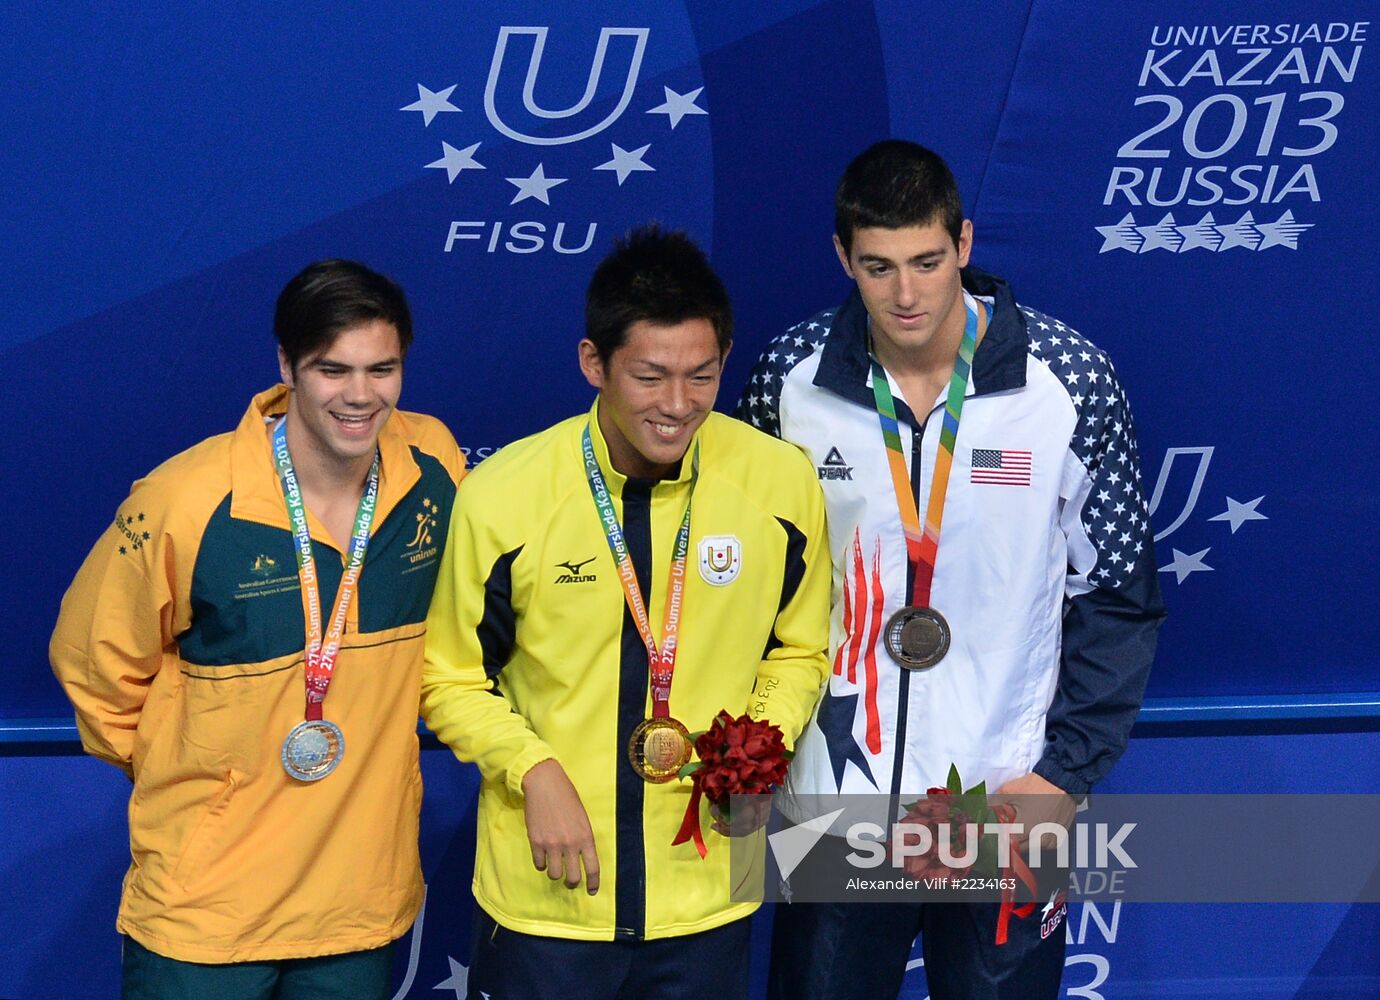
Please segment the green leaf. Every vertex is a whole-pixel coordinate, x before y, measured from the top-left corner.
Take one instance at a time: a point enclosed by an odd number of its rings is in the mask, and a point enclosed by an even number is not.
[[[678,778],[683,779],[690,777],[696,771],[703,767],[703,762],[699,761],[693,761],[686,764],[677,772]]]
[[[955,764],[951,764],[947,778],[946,787],[950,794],[956,796],[960,796],[963,791],[961,779]]]

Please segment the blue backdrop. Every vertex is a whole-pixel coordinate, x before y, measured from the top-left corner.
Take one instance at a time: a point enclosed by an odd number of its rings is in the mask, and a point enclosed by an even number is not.
[[[729,407],[766,339],[847,293],[830,245],[833,185],[846,162],[872,140],[898,134],[937,148],[954,165],[976,233],[975,263],[1008,279],[1019,299],[1061,318],[1111,353],[1135,409],[1170,617],[1150,694],[1180,704],[1375,702],[1380,631],[1374,611],[1378,463],[1363,386],[1376,384],[1380,206],[1371,185],[1380,89],[1372,3],[1347,0],[1129,4],[775,0],[771,5],[697,2],[182,4],[12,6],[0,13],[3,227],[0,249],[0,367],[18,430],[2,448],[10,484],[10,555],[0,591],[13,623],[0,720],[15,728],[70,712],[46,665],[46,640],[64,587],[134,479],[171,454],[235,424],[250,394],[276,378],[270,320],[276,292],[309,259],[352,256],[394,276],[410,294],[417,330],[402,403],[444,418],[474,460],[589,403],[575,364],[586,277],[615,235],[649,217],[688,229],[709,249],[736,302],[740,330],[720,406]],[[123,856],[120,782],[87,760],[0,757],[0,895],[31,903],[32,925],[1,921],[0,996],[100,996],[111,989],[110,917]],[[1142,906],[1123,918],[1139,943],[1115,997],[1156,976],[1261,981],[1291,997],[1314,967],[1287,948],[1229,936],[1218,919]],[[428,872],[434,879],[414,996],[430,996],[468,923],[466,823],[473,778],[440,753],[428,755]],[[1277,788],[1314,789],[1322,772],[1344,771],[1353,791],[1377,789],[1374,734],[1259,739]],[[1241,786],[1251,758],[1222,739],[1140,742],[1115,779],[1128,792],[1165,769],[1217,791]],[[1323,955],[1361,922],[1370,935],[1366,962],[1340,965],[1356,990],[1380,990],[1374,911],[1308,909],[1299,954]],[[66,987],[76,927],[94,955],[92,991]],[[1184,945],[1185,927],[1227,937],[1211,952]],[[35,859],[57,856],[53,882],[34,885]]]

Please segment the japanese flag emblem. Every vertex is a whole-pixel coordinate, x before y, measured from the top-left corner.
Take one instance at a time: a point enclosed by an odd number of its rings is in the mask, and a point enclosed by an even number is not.
[[[704,536],[699,542],[698,548],[700,576],[708,583],[715,586],[724,586],[731,583],[738,577],[742,562],[742,548],[740,540],[733,535]]]

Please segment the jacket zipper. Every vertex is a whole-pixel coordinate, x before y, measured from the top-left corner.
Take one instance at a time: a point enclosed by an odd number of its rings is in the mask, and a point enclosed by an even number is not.
[[[897,698],[895,732],[895,746],[891,787],[891,794],[894,798],[900,795],[904,767],[911,670],[902,668]],[[912,427],[911,454],[911,488],[920,516],[925,517],[929,511],[919,508],[923,446],[925,433],[929,420],[941,408],[937,406],[930,410],[918,428]],[[909,603],[913,590],[916,567],[907,559],[905,602]]]

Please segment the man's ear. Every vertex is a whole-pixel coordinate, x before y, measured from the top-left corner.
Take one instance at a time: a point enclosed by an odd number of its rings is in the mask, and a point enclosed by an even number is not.
[[[280,377],[282,382],[290,387],[294,387],[294,380],[292,367],[286,355],[281,346],[277,348]]]
[[[957,249],[957,259],[959,268],[968,266],[973,242],[973,228],[970,220],[965,219],[962,224]]]
[[[848,277],[855,280],[854,274],[850,264],[848,254],[843,245],[838,235],[834,234],[832,238],[835,251],[840,263]]]
[[[590,339],[586,338],[580,341],[578,347],[579,365],[584,376],[590,385],[598,390],[602,389],[605,373],[604,365],[596,346]]]

